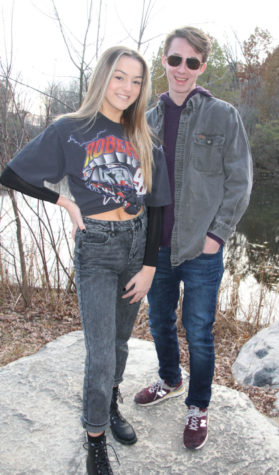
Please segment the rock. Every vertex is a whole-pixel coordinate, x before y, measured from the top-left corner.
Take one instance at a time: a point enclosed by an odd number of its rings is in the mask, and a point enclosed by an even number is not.
[[[245,394],[214,384],[210,415],[209,438],[207,443],[201,450],[195,451],[186,450],[183,446],[182,437],[185,413],[184,397],[175,398],[148,408],[137,407],[133,402],[133,395],[145,385],[157,378],[157,360],[153,342],[131,339],[129,356],[125,380],[121,386],[124,402],[120,410],[137,430],[138,442],[130,447],[121,445],[112,438],[110,430],[106,431],[108,442],[113,446],[120,460],[119,466],[109,446],[109,454],[115,475],[152,475],[167,474],[180,475],[271,474],[276,474],[279,466],[279,426],[258,412]],[[85,474],[86,452],[83,447],[85,435],[80,423],[84,351],[82,332],[73,332],[50,343],[34,355],[20,359],[0,369],[0,424],[1,430],[0,473],[4,475],[81,475]],[[183,377],[187,386],[188,378],[184,371]]]
[[[279,320],[271,326],[260,331],[246,343],[242,347],[236,360],[232,366],[232,372],[236,380],[243,385],[252,385],[261,387],[267,385],[279,388]]]

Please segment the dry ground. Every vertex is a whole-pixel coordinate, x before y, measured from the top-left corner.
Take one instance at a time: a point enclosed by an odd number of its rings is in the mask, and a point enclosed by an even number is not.
[[[0,296],[1,309],[0,314],[0,338],[1,342],[0,353],[0,367],[14,360],[34,353],[47,343],[66,333],[81,329],[78,306],[75,294],[56,296],[40,291],[34,291],[31,307],[27,309],[23,307],[21,300],[11,293],[11,289],[6,289],[5,295]],[[273,404],[276,392],[269,387],[260,388],[252,387],[245,387],[234,382],[231,371],[231,366],[244,342],[252,336],[256,330],[247,323],[241,323],[218,312],[214,329],[216,349],[216,362],[214,382],[246,393],[260,412],[268,416],[275,417],[279,415],[274,413]],[[143,303],[141,307],[132,336],[152,341],[147,322],[147,305]],[[188,354],[184,330],[178,318],[178,331],[181,353],[181,363],[188,372]]]

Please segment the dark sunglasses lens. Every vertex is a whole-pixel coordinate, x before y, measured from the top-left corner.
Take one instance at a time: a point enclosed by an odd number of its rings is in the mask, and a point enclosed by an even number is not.
[[[167,59],[168,64],[173,67],[176,67],[180,65],[182,61],[182,58],[179,56],[174,55],[170,55]]]
[[[201,64],[201,63],[198,58],[192,57],[193,58],[188,58],[186,59],[186,63],[189,69],[195,70],[199,69],[199,68]]]

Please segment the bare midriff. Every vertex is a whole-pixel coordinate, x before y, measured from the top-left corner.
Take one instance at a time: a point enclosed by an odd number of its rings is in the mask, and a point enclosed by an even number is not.
[[[142,206],[140,210],[137,214],[133,215],[126,212],[123,208],[124,207],[121,207],[114,210],[112,210],[102,213],[89,215],[86,217],[97,220],[112,221],[123,221],[132,219],[138,216],[142,213],[143,208]]]

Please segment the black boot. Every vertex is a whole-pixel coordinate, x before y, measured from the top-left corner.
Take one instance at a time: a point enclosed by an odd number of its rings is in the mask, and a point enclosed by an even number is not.
[[[86,467],[87,465],[87,471],[88,475],[113,475],[113,471],[112,471],[108,457],[107,450],[106,438],[105,433],[101,435],[95,443],[94,438],[88,436],[88,451],[87,462]]]
[[[132,427],[120,413],[118,406],[117,399],[121,397],[120,392],[118,387],[114,387],[113,390],[112,399],[110,409],[110,414],[111,430],[113,435],[116,440],[123,444],[128,445],[132,445],[137,441],[137,437]]]

